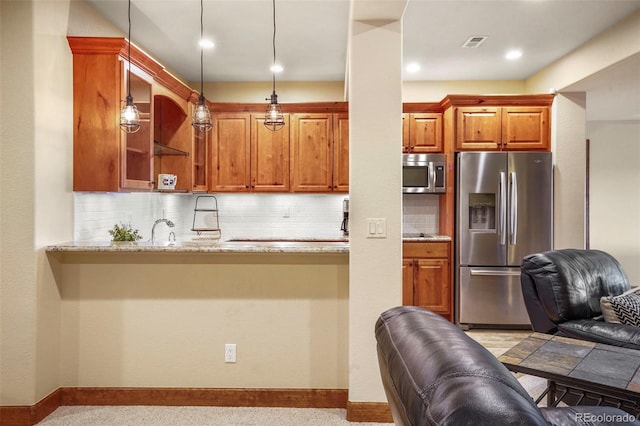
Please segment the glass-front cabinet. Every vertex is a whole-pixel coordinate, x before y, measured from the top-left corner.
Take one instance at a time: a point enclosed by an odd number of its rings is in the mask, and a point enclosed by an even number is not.
[[[93,191],[104,192],[157,190],[158,175],[175,175],[170,180],[176,184],[171,191],[192,191],[192,158],[191,153],[193,138],[190,122],[189,103],[194,93],[192,89],[169,73],[157,62],[133,45],[129,46],[127,40],[121,37],[82,37],[68,36],[68,40],[73,56],[73,80],[74,150],[73,191]],[[125,104],[129,89],[140,116],[140,129],[134,133],[127,133],[119,128],[120,111]]]
[[[125,147],[122,160],[122,188],[136,190],[151,190],[153,179],[153,136],[152,119],[153,103],[151,79],[139,70],[135,73],[132,69],[130,85],[131,93],[140,116],[140,129],[134,133],[126,133],[122,131]],[[123,84],[123,105],[127,94],[126,91],[127,87],[126,80],[128,76],[125,71],[125,84]]]

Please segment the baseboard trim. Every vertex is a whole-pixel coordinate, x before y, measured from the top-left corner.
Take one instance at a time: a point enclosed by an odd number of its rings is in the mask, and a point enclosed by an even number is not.
[[[86,405],[144,405],[167,406],[217,406],[240,407],[275,407],[298,408],[348,408],[348,389],[290,389],[268,388],[113,388],[91,387],[62,387],[53,392],[33,406],[0,406],[0,426],[33,426],[61,406]]]
[[[61,405],[145,405],[168,406],[218,406],[241,407],[278,407],[301,408],[346,408],[348,395],[348,389],[286,389],[264,388],[137,388],[103,388],[67,387],[61,389]]]
[[[347,401],[347,415],[346,417],[349,422],[364,422],[387,423],[393,423],[392,415],[388,403],[378,402],[357,402]]]
[[[61,405],[60,400],[61,390],[57,389],[37,403],[32,406],[0,406],[0,426],[18,426],[35,425],[57,409]]]

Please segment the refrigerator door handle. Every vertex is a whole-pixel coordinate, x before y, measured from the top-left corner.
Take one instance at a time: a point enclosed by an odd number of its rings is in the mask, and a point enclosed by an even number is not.
[[[516,172],[511,172],[510,175],[510,244],[514,246],[517,242],[518,218],[518,189],[517,176]]]
[[[520,270],[516,271],[491,270],[477,269],[470,269],[470,276],[520,276],[521,274]]]
[[[499,245],[506,245],[506,204],[507,199],[506,186],[506,172],[500,172],[499,193],[499,222],[498,226],[499,238]]]

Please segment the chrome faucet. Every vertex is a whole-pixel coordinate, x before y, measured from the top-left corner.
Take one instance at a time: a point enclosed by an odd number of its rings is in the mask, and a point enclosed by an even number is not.
[[[152,228],[151,239],[151,244],[153,245],[155,241],[155,229],[156,225],[162,222],[166,223],[168,227],[172,228],[173,227],[175,226],[173,222],[170,220],[166,219],[162,218],[164,219],[160,219],[156,220]],[[175,235],[174,233],[174,237],[175,239]]]

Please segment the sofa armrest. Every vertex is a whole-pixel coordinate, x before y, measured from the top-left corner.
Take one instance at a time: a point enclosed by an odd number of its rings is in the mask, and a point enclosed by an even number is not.
[[[620,425],[639,426],[640,422],[636,417],[614,407],[592,406],[577,406],[573,407],[549,408],[541,408],[542,414],[549,424],[556,426],[573,425],[608,426]]]
[[[558,324],[558,328],[561,333],[568,337],[633,349],[640,350],[640,327],[637,327],[625,324],[609,323],[593,320],[574,320]]]

